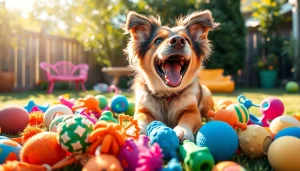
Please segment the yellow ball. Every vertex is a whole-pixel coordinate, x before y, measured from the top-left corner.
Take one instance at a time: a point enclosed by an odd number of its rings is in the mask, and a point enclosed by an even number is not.
[[[296,119],[294,117],[288,116],[280,116],[276,118],[270,123],[269,127],[271,132],[276,134],[283,129],[289,127],[300,127],[300,122]]]
[[[238,104],[231,104],[225,109],[230,110],[236,113],[238,117],[239,121],[239,122],[244,123],[248,123],[249,119],[249,113],[246,108],[247,107],[242,106],[244,105]]]
[[[272,142],[272,140],[271,136],[268,131],[264,128],[258,125],[248,125],[246,129],[238,132],[239,144],[239,148],[242,154],[243,154],[248,157],[253,158],[257,158],[262,157],[266,155],[269,147]]]
[[[300,139],[290,136],[286,136],[276,139],[270,146],[268,152],[268,159],[270,164],[274,170],[279,171],[290,171],[299,170],[300,168]]]

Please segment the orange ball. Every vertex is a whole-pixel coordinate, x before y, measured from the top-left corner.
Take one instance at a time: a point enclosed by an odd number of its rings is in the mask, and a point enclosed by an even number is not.
[[[118,159],[114,156],[113,155],[101,154],[100,156],[96,156],[88,160],[88,161],[84,166],[82,170],[83,171],[92,171],[96,170],[115,171],[123,171],[123,169]]]
[[[211,171],[245,171],[247,170],[238,164],[234,162],[230,161],[224,161],[219,163],[213,168],[213,170]]]
[[[53,165],[64,158],[65,158],[67,153],[61,147],[57,142],[57,140],[58,134],[54,132],[43,132],[35,135],[26,141],[20,153],[21,159],[21,161],[26,162],[32,164],[38,164],[36,165],[46,164]]]

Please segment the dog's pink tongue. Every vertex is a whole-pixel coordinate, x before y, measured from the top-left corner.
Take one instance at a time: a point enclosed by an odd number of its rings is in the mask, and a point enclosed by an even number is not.
[[[175,62],[166,62],[164,67],[165,71],[165,79],[168,83],[169,85],[174,86],[174,87],[179,85],[181,80],[180,69],[181,71],[181,65],[179,63]]]

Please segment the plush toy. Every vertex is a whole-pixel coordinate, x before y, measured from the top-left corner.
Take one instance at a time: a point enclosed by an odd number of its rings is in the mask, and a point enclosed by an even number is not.
[[[214,160],[207,147],[200,147],[196,145],[192,141],[188,140],[185,140],[182,145],[179,146],[179,153],[180,157],[184,160],[185,168],[188,171],[208,171],[212,170],[214,164]]]
[[[160,147],[163,151],[164,159],[166,159],[177,158],[177,157],[176,153],[179,146],[179,140],[174,130],[166,126],[166,125],[159,121],[152,121],[147,127],[147,135],[150,139],[150,145],[153,145],[154,143],[158,143]]]

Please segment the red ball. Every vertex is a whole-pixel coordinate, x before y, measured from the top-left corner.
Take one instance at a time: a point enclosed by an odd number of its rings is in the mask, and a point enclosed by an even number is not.
[[[27,111],[21,106],[17,105],[8,105],[1,108],[0,109],[0,127],[3,133],[13,134],[16,133],[23,131],[25,129],[29,122],[29,115]]]

